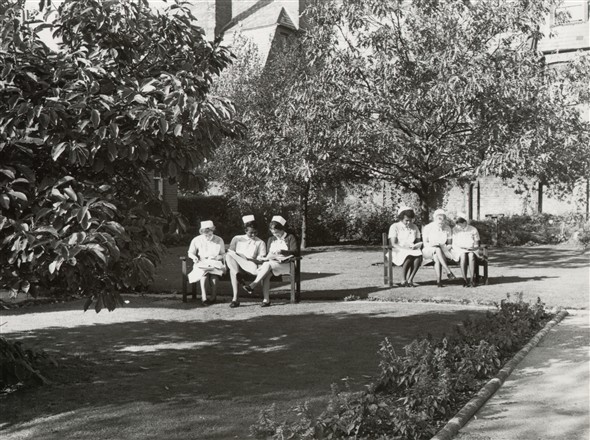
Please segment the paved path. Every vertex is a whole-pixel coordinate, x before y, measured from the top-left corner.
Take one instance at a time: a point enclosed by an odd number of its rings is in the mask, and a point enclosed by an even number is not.
[[[551,330],[538,346],[534,348],[518,366],[500,389],[480,410],[476,415],[460,432],[456,439],[464,440],[588,440],[590,436],[590,372],[589,368],[590,326],[588,310],[574,312]]]

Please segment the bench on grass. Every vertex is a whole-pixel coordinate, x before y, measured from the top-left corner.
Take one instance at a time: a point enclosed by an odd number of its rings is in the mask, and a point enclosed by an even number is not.
[[[296,303],[300,301],[300,291],[301,293],[300,282],[301,256],[293,257],[289,260],[290,266],[290,273],[288,274],[277,276],[272,276],[270,281],[290,282],[290,303]],[[188,288],[188,267],[187,263],[188,257],[184,256],[180,257],[181,262],[182,280],[182,301],[186,303],[187,302]],[[192,283],[192,298],[196,300],[197,290],[197,283]],[[229,276],[227,272],[221,278],[229,280]]]
[[[392,251],[393,248],[389,242],[388,234],[383,232],[382,237],[383,263],[384,263],[384,284],[393,287],[393,274]],[[476,283],[488,284],[488,247],[484,245],[482,246],[483,252],[483,257],[476,258],[475,271],[475,279]],[[456,266],[458,263],[450,260],[447,264]],[[483,277],[480,276],[479,270],[480,266],[483,268]]]

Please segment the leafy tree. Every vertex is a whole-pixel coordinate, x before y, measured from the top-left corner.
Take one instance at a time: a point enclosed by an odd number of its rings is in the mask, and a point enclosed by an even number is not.
[[[117,291],[149,284],[162,251],[162,228],[180,228],[179,222],[153,191],[151,177],[156,174],[174,181],[182,170],[191,169],[208,157],[222,138],[233,132],[233,108],[229,101],[209,93],[214,79],[230,62],[229,52],[218,41],[208,42],[188,7],[176,1],[163,13],[151,10],[146,0],[132,1],[65,0],[57,9],[49,5],[42,20],[25,12],[23,0],[11,0],[0,3],[0,199],[0,280],[14,294],[28,292],[32,285],[39,289],[51,289],[57,293],[77,293],[88,295],[87,309],[94,298],[97,312],[105,305],[111,311],[120,301]],[[49,27],[59,44],[58,51],[51,50],[38,34]]]
[[[423,220],[428,220],[429,210],[438,204],[438,197],[450,182],[470,180],[483,172],[505,177],[532,177],[548,184],[559,184],[569,189],[589,171],[589,124],[581,119],[576,105],[588,100],[577,92],[587,85],[590,63],[588,55],[582,56],[561,69],[546,68],[542,53],[536,52],[536,41],[542,36],[539,30],[554,2],[441,0],[428,1],[346,0],[315,3],[309,10],[309,20],[320,30],[307,35],[313,55],[324,67],[332,92],[323,98],[340,111],[334,120],[332,137],[344,153],[342,160],[371,175],[383,177],[416,194],[421,201]],[[325,39],[332,39],[332,45],[324,44]],[[318,35],[324,40],[314,45]]]
[[[242,123],[246,126],[244,138],[228,140],[216,154],[214,165],[215,173],[236,201],[245,206],[273,206],[277,209],[296,204],[301,227],[301,245],[304,249],[307,244],[307,229],[310,204],[318,201],[323,191],[341,181],[355,177],[351,171],[333,159],[340,154],[331,136],[331,124],[336,112],[331,106],[324,105],[324,97],[331,92],[325,85],[320,66],[312,64],[309,56],[312,52],[300,35],[295,35],[279,45],[275,45],[264,68],[257,71],[250,61],[237,66],[234,74],[226,78],[224,87],[230,90]],[[257,60],[256,52],[250,43],[245,42],[235,50],[239,60]]]

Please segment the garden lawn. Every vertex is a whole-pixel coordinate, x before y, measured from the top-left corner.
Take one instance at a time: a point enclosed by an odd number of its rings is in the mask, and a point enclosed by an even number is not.
[[[41,388],[22,390],[0,398],[0,436],[4,439],[218,439],[245,438],[260,411],[274,402],[281,413],[302,400],[324,405],[332,383],[342,383],[341,379],[348,376],[353,388],[361,388],[378,370],[378,346],[388,336],[398,350],[413,339],[429,332],[436,336],[449,332],[468,315],[475,317],[484,311],[476,306],[371,302],[309,302],[293,305],[283,303],[264,309],[251,302],[235,310],[222,303],[207,308],[163,297],[127,296],[129,307],[110,313],[81,312],[82,302],[41,306],[2,313],[3,333],[11,339],[22,340],[29,348],[46,348],[57,360],[60,366],[45,372],[55,383]]]

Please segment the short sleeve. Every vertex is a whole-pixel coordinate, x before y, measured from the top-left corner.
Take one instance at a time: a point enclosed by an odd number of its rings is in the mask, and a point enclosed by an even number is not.
[[[239,238],[238,237],[240,236],[234,236],[231,241],[229,247],[229,249],[235,252],[237,247],[237,243]]]
[[[397,226],[395,223],[390,226],[388,234],[388,238],[391,240],[395,238],[397,238],[398,234]]]
[[[258,249],[258,253],[257,251],[256,257],[262,257],[266,255],[267,253],[267,248],[265,242],[262,240],[261,240],[257,243],[259,244]]]

